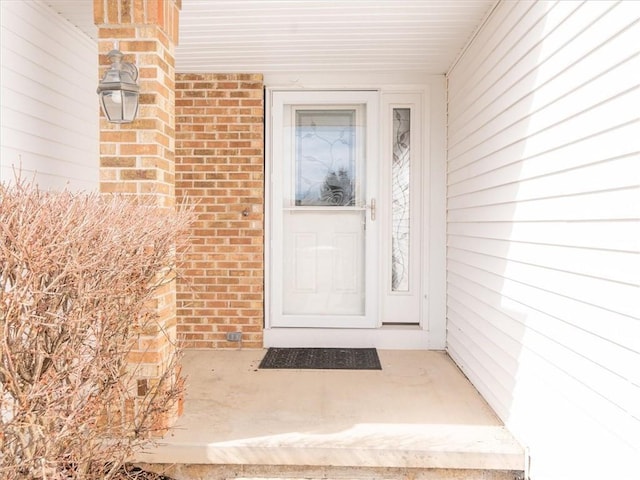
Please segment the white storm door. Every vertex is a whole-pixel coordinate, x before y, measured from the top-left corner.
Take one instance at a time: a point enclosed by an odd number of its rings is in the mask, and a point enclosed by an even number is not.
[[[378,229],[376,219],[376,207],[378,174],[376,133],[377,93],[372,91],[357,91],[293,92],[277,91],[272,93],[271,238],[271,327],[348,328],[372,328],[378,326]]]

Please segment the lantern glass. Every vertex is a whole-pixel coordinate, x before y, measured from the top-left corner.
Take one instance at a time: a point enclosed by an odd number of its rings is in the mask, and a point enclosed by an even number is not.
[[[100,93],[103,110],[109,122],[114,123],[127,123],[132,122],[135,118],[137,113],[139,96],[138,92],[122,90],[105,90]]]

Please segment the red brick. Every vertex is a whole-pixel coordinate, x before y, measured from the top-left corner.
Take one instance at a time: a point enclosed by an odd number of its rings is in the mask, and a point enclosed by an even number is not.
[[[198,202],[199,221],[194,226],[193,234],[205,243],[198,243],[197,258],[195,252],[191,255],[197,267],[191,266],[183,273],[190,279],[183,285],[180,281],[177,287],[180,300],[193,308],[181,309],[179,321],[181,335],[193,346],[200,348],[237,348],[237,344],[226,342],[225,332],[239,330],[252,337],[242,347],[261,348],[263,295],[251,293],[252,283],[256,278],[262,284],[264,270],[262,245],[254,245],[254,237],[262,238],[264,183],[254,181],[255,174],[262,180],[263,146],[262,78],[258,74],[178,74],[176,78],[176,179],[176,191],[179,197],[191,198]],[[208,334],[201,338],[193,337],[196,328],[201,333],[210,327],[220,334]],[[246,207],[245,202],[252,206],[250,217],[243,217],[242,212]],[[188,276],[195,268],[206,269],[206,274]],[[259,234],[247,236],[246,230],[259,229]],[[247,108],[240,108],[241,102],[252,102]],[[196,135],[194,127],[198,127],[203,134]]]

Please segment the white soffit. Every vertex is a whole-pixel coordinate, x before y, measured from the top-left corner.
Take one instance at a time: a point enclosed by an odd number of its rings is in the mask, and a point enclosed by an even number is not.
[[[247,72],[266,73],[289,72],[412,72],[430,74],[445,74],[497,0],[182,0],[179,44],[176,51],[176,72]],[[91,0],[45,0],[48,5],[95,39]]]
[[[271,72],[294,71],[302,72],[385,71],[417,71],[433,74],[445,73],[491,8],[496,0],[183,0],[180,40],[176,57],[176,70],[183,72]]]
[[[97,27],[95,26],[93,14],[93,1],[89,0],[45,0],[44,3],[48,5],[62,16],[92,39],[97,40]]]

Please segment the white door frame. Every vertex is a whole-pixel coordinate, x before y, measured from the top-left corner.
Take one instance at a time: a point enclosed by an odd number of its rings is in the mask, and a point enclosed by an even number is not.
[[[433,333],[429,331],[429,316],[431,312],[444,312],[439,300],[434,305],[430,301],[429,293],[433,290],[439,294],[445,285],[433,287],[430,283],[431,275],[428,266],[432,258],[437,258],[435,274],[439,276],[441,252],[433,250],[430,246],[429,219],[433,195],[430,191],[431,159],[430,136],[432,127],[429,121],[430,113],[428,107],[430,103],[429,90],[424,86],[409,87],[401,86],[397,88],[383,88],[379,90],[381,97],[387,92],[394,94],[411,92],[419,94],[423,120],[422,124],[423,150],[423,191],[420,197],[424,236],[421,250],[424,254],[419,266],[430,276],[422,281],[420,320],[418,325],[378,325],[374,328],[349,328],[345,329],[329,328],[297,328],[275,327],[271,325],[272,295],[272,285],[270,275],[273,260],[271,247],[272,221],[271,207],[272,201],[272,113],[271,103],[274,92],[292,89],[288,88],[271,87],[266,89],[265,176],[265,316],[264,346],[296,346],[373,347],[391,349],[442,349],[445,345],[443,340],[445,320],[444,316],[432,323]],[[440,164],[444,162],[444,151],[441,156],[436,148],[437,160],[435,167],[440,168]],[[439,135],[444,132],[444,123],[436,124],[434,131]],[[330,90],[357,90],[356,88],[333,88]],[[436,198],[438,204],[444,205],[444,198],[440,199]],[[436,237],[438,241],[443,232],[439,232]],[[321,92],[321,87],[313,89]],[[435,92],[440,93],[438,87]]]

